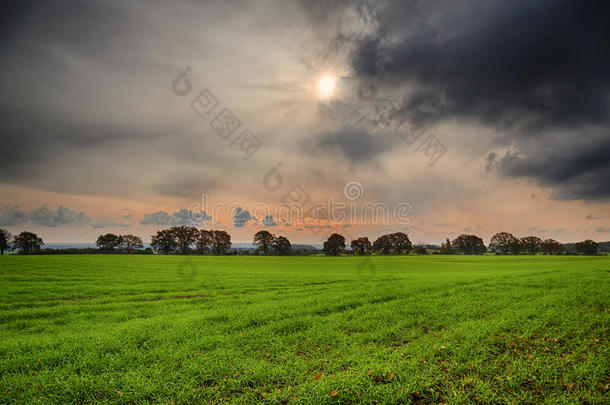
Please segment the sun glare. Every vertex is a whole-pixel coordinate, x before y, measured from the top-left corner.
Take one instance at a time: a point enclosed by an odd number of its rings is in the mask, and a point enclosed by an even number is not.
[[[325,99],[330,98],[335,93],[336,87],[336,81],[334,77],[330,75],[325,75],[320,78],[317,84],[317,89],[319,97]]]

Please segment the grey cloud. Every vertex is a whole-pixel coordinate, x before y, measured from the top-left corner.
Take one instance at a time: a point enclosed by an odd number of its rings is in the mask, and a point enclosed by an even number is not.
[[[610,233],[610,227],[598,227],[596,230],[596,232],[601,233]]]
[[[602,217],[595,216],[591,214],[587,214],[585,217],[585,219],[590,220],[595,220],[602,219]]]
[[[322,134],[318,141],[319,148],[343,155],[350,163],[355,164],[366,163],[378,156],[389,148],[387,142],[379,135],[372,134],[364,130],[351,127],[342,127],[339,130]]]
[[[93,219],[83,212],[77,212],[63,206],[59,206],[56,210],[50,210],[45,205],[39,208],[28,212],[15,207],[9,207],[0,209],[0,225],[7,226],[15,226],[30,223],[38,226],[49,227],[56,227],[63,226],[78,227],[89,226],[95,229],[110,227],[128,227],[131,225],[124,223],[118,223],[104,219]]]
[[[9,226],[20,225],[28,222],[29,220],[27,212],[23,211],[16,207],[8,207],[0,209],[0,226]]]
[[[196,212],[185,209],[181,209],[171,214],[165,211],[160,211],[144,215],[140,222],[141,225],[170,226],[189,226],[200,225],[211,220],[213,218],[204,211]]]
[[[610,121],[610,76],[606,73],[610,67],[610,28],[605,22],[610,19],[610,6],[604,2],[550,1],[490,1],[474,0],[452,4],[431,2],[389,0],[373,5],[378,28],[374,34],[357,40],[351,63],[357,77],[364,81],[373,79],[388,86],[416,88],[405,96],[404,107],[417,117],[419,102],[436,94],[443,100],[443,109],[425,118],[437,121],[455,117],[463,121],[472,121],[494,127],[507,126],[507,130],[499,136],[504,144],[510,145],[515,153],[502,158],[503,174],[514,177],[527,177],[555,189],[555,197],[562,199],[606,199],[610,197],[609,125]],[[581,145],[581,154],[573,155],[569,137],[576,137]],[[492,169],[498,158],[491,152],[486,159],[486,169]],[[556,132],[550,141],[544,134],[549,131]],[[592,132],[602,132],[602,136],[588,136]],[[523,148],[522,141],[527,141],[528,149]],[[558,154],[568,158],[557,159]]]
[[[278,221],[277,223],[273,218],[272,215],[266,215],[263,220],[262,222],[265,228],[266,227],[273,227],[278,225]]]
[[[233,219],[234,225],[236,227],[242,227],[246,225],[249,221],[253,219],[253,218],[248,211],[243,209],[239,207],[237,207],[235,211]]]

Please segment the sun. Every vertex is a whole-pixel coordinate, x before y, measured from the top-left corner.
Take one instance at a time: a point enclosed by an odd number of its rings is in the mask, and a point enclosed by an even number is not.
[[[323,99],[327,99],[333,96],[336,90],[336,80],[334,76],[328,74],[323,76],[318,80],[317,84],[317,88],[318,96]]]

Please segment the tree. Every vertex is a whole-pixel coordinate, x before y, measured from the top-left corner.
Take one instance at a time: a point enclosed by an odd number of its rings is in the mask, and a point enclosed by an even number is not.
[[[23,231],[18,235],[14,238],[13,245],[21,254],[31,254],[36,252],[40,250],[41,246],[44,244],[42,239],[35,234],[27,231]]]
[[[541,239],[535,236],[528,236],[522,238],[519,240],[522,252],[532,254],[534,255],[540,251]]]
[[[598,245],[595,241],[588,239],[587,240],[579,242],[574,245],[574,248],[578,253],[586,255],[596,255],[598,252]]]
[[[445,243],[442,244],[439,253],[442,254],[454,254],[454,250],[453,249],[450,241],[449,238],[447,238]]]
[[[547,239],[542,241],[540,245],[540,249],[541,253],[545,254],[554,255],[559,255],[565,253],[565,246],[555,240],[551,239]]]
[[[372,246],[370,241],[369,241],[368,237],[360,237],[356,239],[351,241],[351,249],[354,255],[366,255],[370,254]]]
[[[482,239],[475,235],[470,235],[462,234],[452,241],[453,248],[457,251],[467,255],[472,254],[482,254],[486,252],[486,248],[484,244]]]
[[[405,233],[401,232],[397,232],[389,235],[392,248],[394,254],[405,254],[409,252],[412,248],[412,244],[408,237]]]
[[[281,256],[288,255],[290,255],[292,251],[292,247],[290,242],[286,237],[282,236],[277,236],[279,237],[275,238],[274,245],[274,249],[277,254]]]
[[[495,234],[490,241],[489,248],[496,253],[505,254],[517,254],[520,249],[520,241],[516,237],[509,233],[505,232],[501,232]]]
[[[327,241],[324,242],[323,247],[323,251],[325,255],[330,256],[337,256],[344,252],[345,248],[345,238],[337,233],[333,233],[328,237]]]
[[[379,237],[373,242],[373,249],[377,254],[386,255],[390,253],[392,249],[392,246],[389,235],[383,235]]]
[[[226,254],[231,247],[232,246],[231,239],[230,235],[226,231],[218,230],[212,230],[212,250],[214,254],[219,255]]]
[[[4,229],[0,229],[0,255],[3,255],[5,250],[9,250],[11,246],[11,242],[12,236],[8,230]]]
[[[187,254],[190,250],[190,246],[195,243],[199,235],[199,231],[195,227],[181,226],[175,226],[170,229],[173,233],[179,249],[182,254]]]
[[[107,233],[98,237],[96,241],[96,245],[102,250],[107,251],[114,251],[116,248],[121,246],[122,242],[120,235],[116,235],[111,233]]]
[[[143,243],[140,237],[133,235],[130,234],[126,235],[122,235],[120,236],[121,240],[121,246],[125,249],[127,253],[131,253],[134,250],[138,250],[143,248]]]
[[[155,235],[152,236],[151,241],[151,246],[156,252],[164,254],[169,254],[173,252],[177,249],[178,245],[173,230],[168,229],[157,231]]]
[[[196,252],[199,254],[206,254],[212,252],[213,242],[213,235],[212,231],[206,230],[200,230],[197,237],[196,242]]]
[[[401,232],[383,235],[377,238],[373,244],[373,250],[380,254],[384,255],[391,254],[403,254],[407,253],[412,249],[412,245],[407,235]]]
[[[262,230],[257,232],[254,236],[253,244],[258,245],[260,250],[262,250],[264,255],[269,255],[274,244],[275,240],[275,236],[271,233],[266,230]]]

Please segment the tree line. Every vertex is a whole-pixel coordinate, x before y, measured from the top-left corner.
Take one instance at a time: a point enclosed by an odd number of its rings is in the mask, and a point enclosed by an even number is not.
[[[208,230],[185,226],[176,226],[158,231],[151,237],[151,247],[143,250],[144,245],[142,239],[135,235],[117,235],[110,233],[100,235],[95,242],[99,250],[89,249],[84,253],[144,253],[175,254],[223,255],[230,254],[232,244],[230,235],[224,230]],[[447,239],[438,250],[433,250],[433,254],[455,254],[478,255],[489,253],[500,255],[533,255],[537,254],[556,255],[569,254],[564,245],[553,239],[543,239],[533,236],[518,238],[507,232],[499,232],[492,237],[488,246],[484,244],[483,239],[475,235],[463,234],[452,240]],[[407,234],[400,232],[381,235],[372,242],[366,236],[358,237],[350,242],[350,250],[347,249],[345,237],[336,233],[331,234],[323,244],[322,252],[329,256],[337,256],[346,254],[359,255],[401,255],[410,253],[421,254],[429,253],[425,246],[412,244]],[[14,237],[5,229],[0,229],[0,254],[15,249],[21,254],[40,254],[44,242],[36,233],[24,231]],[[254,255],[277,255],[282,256],[301,253],[293,250],[290,241],[285,236],[277,236],[266,230],[261,230],[254,235],[253,243],[256,248],[250,253]],[[598,243],[589,239],[574,244],[575,254],[594,255],[598,254]],[[76,254],[80,249],[74,249]]]

